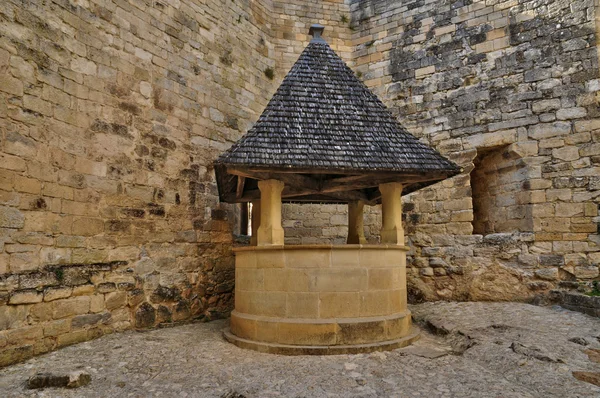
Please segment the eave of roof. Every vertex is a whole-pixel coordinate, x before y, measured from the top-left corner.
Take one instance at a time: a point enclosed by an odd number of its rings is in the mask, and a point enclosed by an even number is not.
[[[317,38],[310,42],[288,74],[253,127],[214,163],[221,201],[246,201],[253,195],[244,195],[246,187],[242,180],[273,178],[282,173],[303,175],[309,184],[305,199],[315,198],[316,202],[323,202],[323,193],[315,188],[308,176],[317,176],[317,184],[328,175],[375,175],[407,184],[405,192],[445,179],[460,172],[460,168],[430,147],[420,142],[398,123],[381,101],[360,81],[324,40]],[[339,195],[329,199],[343,203],[360,196],[356,191],[345,198]],[[350,191],[370,189],[363,184]],[[232,177],[228,173],[239,175],[236,183]],[[299,201],[303,197],[294,196],[295,200],[288,201]]]

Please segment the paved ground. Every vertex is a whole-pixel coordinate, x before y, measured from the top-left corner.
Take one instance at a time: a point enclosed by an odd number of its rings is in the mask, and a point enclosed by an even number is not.
[[[0,370],[0,397],[38,396],[43,397],[237,397],[434,397],[600,397],[600,387],[574,379],[572,371],[600,372],[600,364],[592,361],[584,351],[591,349],[600,349],[600,319],[556,308],[545,308],[513,303],[427,303],[412,307],[415,317],[439,336],[424,332],[424,338],[413,347],[384,353],[314,357],[285,357],[242,350],[222,340],[220,333],[226,322],[200,323],[142,333],[130,332],[106,336],[100,339],[70,347]],[[29,376],[39,371],[65,372],[85,369],[92,374],[92,384],[75,390],[57,389],[27,390],[24,384]]]

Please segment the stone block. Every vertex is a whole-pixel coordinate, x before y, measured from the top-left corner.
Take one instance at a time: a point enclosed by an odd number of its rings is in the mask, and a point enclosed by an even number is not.
[[[0,254],[0,276],[9,273],[9,258],[10,258],[8,254]],[[1,250],[1,246],[0,244],[0,248]]]
[[[386,324],[384,320],[379,321],[348,323],[339,323],[340,330],[338,334],[337,344],[357,344],[377,342],[386,340],[387,335]]]
[[[88,313],[90,309],[90,297],[81,296],[83,297],[77,297],[65,299],[57,300],[52,302],[53,306],[53,315],[52,315],[54,319],[60,319]]]
[[[257,268],[257,256],[255,251],[236,251],[235,254],[235,258],[236,268]]]
[[[287,285],[286,290],[289,292],[305,292],[309,291],[312,279],[314,279],[313,274],[315,272],[308,269],[287,269]]]
[[[256,263],[258,268],[283,268],[285,265],[285,254],[283,250],[256,250]]]
[[[560,99],[549,99],[545,100],[536,101],[532,102],[532,111],[535,113],[544,113],[557,110],[561,108],[561,103]]]
[[[156,310],[148,303],[142,303],[138,308],[135,313],[135,328],[145,328],[154,326],[156,319]]]
[[[558,280],[559,273],[558,268],[544,268],[535,271],[535,274],[538,278],[546,280],[554,281]]]
[[[17,347],[13,347],[6,349],[0,351],[0,367],[2,367],[14,363],[20,362],[30,358],[34,355],[33,345],[29,344]]]
[[[76,235],[87,236],[93,236],[102,233],[104,230],[104,223],[102,219],[88,218],[81,218],[73,220],[72,233]]]
[[[14,305],[40,303],[43,299],[43,293],[33,290],[23,290],[25,291],[20,291],[12,293],[9,299],[9,304]]]
[[[574,267],[574,272],[575,276],[579,279],[592,279],[597,278],[600,274],[598,266],[576,266],[578,267]]]
[[[463,138],[463,145],[465,149],[478,148],[494,147],[511,144],[517,141],[517,130],[513,129],[512,130],[496,131],[492,133],[480,134],[475,135]]]
[[[290,286],[289,279],[290,270],[288,269],[271,268],[262,270],[263,269],[252,270],[248,281],[242,281],[242,285],[238,287],[243,290],[259,291],[263,290],[268,291],[288,291],[288,287]],[[253,287],[255,288],[248,288]]]
[[[310,291],[329,292],[355,292],[367,290],[368,284],[368,276],[367,269],[362,269],[321,269],[317,272],[313,274],[313,278],[311,281]]]
[[[237,336],[243,338],[253,340],[257,340],[257,335],[256,331],[257,321],[254,319],[250,319],[242,317],[237,316],[234,314],[232,314],[230,322],[230,328],[232,333]],[[276,330],[275,331],[275,337],[266,341],[276,341]],[[277,323],[274,323],[275,329],[277,328]]]
[[[289,268],[302,268],[325,267],[329,267],[331,264],[331,249],[311,249],[309,250],[285,250],[285,266]]]
[[[107,293],[105,296],[105,305],[107,310],[113,310],[127,305],[127,293],[122,291],[116,291],[118,292]]]
[[[389,290],[395,288],[394,283],[394,268],[369,268],[368,271],[368,290]]]
[[[39,266],[39,254],[36,252],[22,252],[20,253],[11,253],[9,262],[11,271],[16,273],[20,273],[30,271],[36,271]]]
[[[555,206],[555,215],[558,217],[567,217],[582,216],[584,213],[584,203],[557,203]]]
[[[381,290],[377,291],[360,292],[360,306],[359,313],[361,317],[371,317],[375,316],[386,315],[390,313],[390,291],[386,290]]]
[[[97,71],[97,67],[95,63],[87,59],[79,57],[74,57],[71,61],[70,67],[73,71],[87,75],[95,75]]]
[[[559,109],[556,113],[557,119],[562,120],[567,120],[583,118],[587,116],[587,110],[582,107],[574,107],[572,108],[563,108]]]
[[[340,318],[349,318],[358,317],[360,313],[360,293],[356,292],[320,292],[319,317],[323,319]]]
[[[30,342],[35,341],[43,337],[43,329],[39,324],[34,326],[22,327],[18,329],[7,330],[6,336],[7,340],[10,345],[22,345]]]
[[[73,296],[88,296],[93,294],[95,290],[95,289],[94,285],[90,284],[85,284],[87,285],[82,285],[74,287],[72,293]]]
[[[557,159],[565,161],[572,161],[576,160],[580,158],[579,152],[579,148],[575,146],[566,146],[554,149],[552,152],[552,156]]]
[[[571,133],[572,128],[570,122],[559,121],[561,122],[547,123],[542,123],[534,125],[529,127],[528,130],[529,137],[536,140],[540,140],[560,136],[565,136]]]
[[[46,302],[42,302],[38,303],[32,305],[29,309],[28,317],[27,319],[32,321],[39,322],[44,322],[52,320],[52,305]]]
[[[68,287],[59,287],[57,288],[49,288],[45,289],[44,294],[44,301],[46,301],[47,302],[70,297],[72,293],[72,288]]]
[[[56,238],[56,247],[66,247],[70,248],[79,247],[84,247],[86,243],[86,237],[82,236],[61,235]]]
[[[415,70],[415,76],[417,79],[422,77],[428,75],[435,73],[435,66],[432,65],[427,67],[421,68]]]
[[[286,318],[317,318],[319,314],[319,293],[315,292],[314,293],[298,292],[288,292],[287,297]]]
[[[96,294],[91,296],[90,297],[90,312],[95,313],[103,311],[105,309],[104,296],[105,295],[100,294]]]
[[[63,347],[74,344],[80,343],[88,340],[88,330],[78,330],[59,335],[57,338],[57,347]]]
[[[524,158],[538,155],[538,141],[523,141],[521,142],[517,142],[510,145],[507,149],[508,153],[513,153],[519,157]]]
[[[385,320],[386,335],[388,340],[397,339],[406,336],[410,333],[411,329],[411,319],[410,315],[404,315],[396,318]]]
[[[236,268],[236,288],[243,290],[260,291],[264,289],[264,271],[270,274],[274,273],[270,271],[283,271],[282,274],[285,274],[285,271],[277,269],[278,270],[266,269],[267,270],[250,268],[251,269],[243,268]],[[285,279],[285,275],[279,275],[277,276],[283,276]]]
[[[70,332],[71,323],[71,319],[63,319],[61,320],[57,320],[49,322],[43,324],[43,333],[45,337],[54,337],[66,333]]]
[[[308,323],[289,323],[281,322],[278,326],[278,342],[282,344],[301,345],[332,345],[336,343],[336,337],[337,325],[334,323],[326,324]]]
[[[18,96],[23,96],[23,83],[18,79],[12,77],[8,73],[4,72],[0,77],[0,91],[13,95]]]
[[[248,309],[247,313],[261,316],[280,317],[284,317],[286,312],[286,304],[287,294],[284,292],[246,292],[245,299],[248,300]]]
[[[88,327],[95,326],[100,323],[106,323],[110,321],[111,317],[111,313],[105,313],[101,314],[97,313],[95,314],[87,314],[75,316],[71,321],[71,325],[72,329],[79,329]]]
[[[344,249],[337,250],[333,249],[331,253],[331,267],[359,267],[359,256],[357,250],[342,250]]]
[[[403,288],[390,291],[389,294],[389,306],[390,304],[389,311],[391,313],[402,313],[406,311],[407,307],[407,290],[403,286]]]
[[[25,219],[23,213],[17,209],[10,207],[4,206],[0,206],[0,228],[14,228],[19,229],[24,227],[24,221]]]

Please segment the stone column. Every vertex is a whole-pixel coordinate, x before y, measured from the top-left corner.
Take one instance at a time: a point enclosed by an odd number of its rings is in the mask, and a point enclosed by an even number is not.
[[[251,235],[250,244],[256,247],[257,243],[258,233],[258,229],[260,225],[261,209],[260,199],[252,200],[251,227]]]
[[[382,220],[381,243],[390,244],[404,245],[404,233],[402,223],[402,203],[401,199],[402,189],[402,184],[398,183],[387,183],[385,184],[380,184],[379,189],[382,195]]]
[[[280,245],[284,245],[284,233],[281,222],[281,211],[282,207],[281,194],[284,187],[284,183],[280,181],[271,179],[258,182],[258,186],[261,193],[260,225],[257,231],[257,246]]]
[[[347,244],[363,244],[367,242],[364,235],[363,210],[364,206],[364,202],[360,201],[353,201],[348,203],[348,231]]]

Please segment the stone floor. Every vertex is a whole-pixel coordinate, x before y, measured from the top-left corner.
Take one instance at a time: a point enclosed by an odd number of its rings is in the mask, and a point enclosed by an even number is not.
[[[193,324],[141,333],[129,332],[107,336],[94,341],[73,346],[0,370],[0,397],[38,396],[43,397],[300,397],[554,397],[600,397],[600,387],[575,379],[572,371],[600,372],[600,364],[592,361],[584,351],[600,348],[600,319],[556,308],[546,308],[514,303],[427,303],[411,307],[415,317],[428,331],[418,343],[410,347],[390,352],[368,354],[319,357],[284,357],[243,350],[225,342],[220,335],[226,321]],[[91,384],[75,390],[59,389],[27,390],[24,385],[29,376],[39,371],[66,372],[85,369],[93,376]]]

